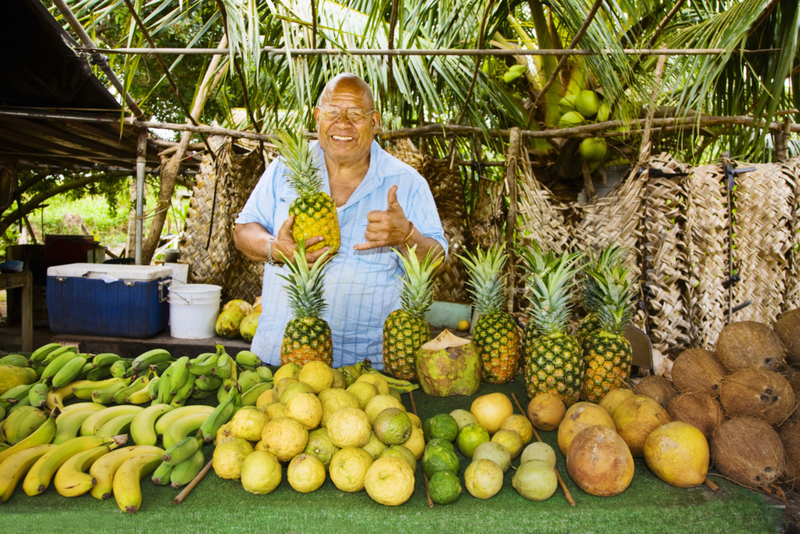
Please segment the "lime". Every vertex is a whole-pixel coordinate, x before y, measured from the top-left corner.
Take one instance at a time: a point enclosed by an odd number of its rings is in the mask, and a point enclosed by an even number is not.
[[[450,441],[440,438],[434,438],[427,442],[426,447],[444,446],[450,450],[455,452],[454,445]]]
[[[380,441],[389,446],[402,444],[410,437],[413,426],[410,419],[405,412],[397,408],[388,408],[381,411],[375,419],[373,426],[375,434]]]
[[[459,432],[457,438],[457,444],[462,454],[471,459],[475,450],[480,444],[490,441],[489,432],[479,424],[475,423],[463,427]]]
[[[450,414],[442,413],[434,416],[426,420],[423,425],[423,430],[426,441],[436,438],[444,439],[451,442],[456,439],[459,431],[459,426],[456,420]]]
[[[460,466],[459,460],[455,453],[443,446],[438,447],[427,447],[422,457],[423,469],[428,478],[435,473],[441,471],[450,471],[454,473],[458,473]]]
[[[438,504],[449,504],[455,502],[460,496],[462,489],[458,476],[449,471],[440,471],[435,473],[430,477],[428,487],[429,493],[432,501]]]

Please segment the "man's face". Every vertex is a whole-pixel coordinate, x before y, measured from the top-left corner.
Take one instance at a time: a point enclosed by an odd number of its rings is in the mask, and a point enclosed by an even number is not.
[[[319,137],[319,144],[328,159],[338,164],[358,164],[369,157],[372,141],[378,127],[379,121],[377,112],[362,114],[363,120],[352,120],[347,117],[349,110],[353,115],[353,110],[364,112],[372,111],[373,105],[365,91],[352,81],[345,79],[337,83],[314,111]],[[330,118],[331,112],[340,111],[340,118]]]

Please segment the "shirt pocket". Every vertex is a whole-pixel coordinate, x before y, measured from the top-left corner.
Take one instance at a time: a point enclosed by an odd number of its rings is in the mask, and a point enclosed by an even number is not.
[[[289,216],[289,209],[292,201],[296,199],[298,195],[292,191],[287,191],[279,196],[275,210],[274,229],[275,236],[283,224]]]

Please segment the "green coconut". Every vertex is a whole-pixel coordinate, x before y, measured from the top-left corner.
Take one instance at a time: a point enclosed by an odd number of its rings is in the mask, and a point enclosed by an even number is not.
[[[579,126],[585,123],[585,117],[576,111],[569,111],[561,116],[558,123],[558,127],[563,129],[566,128],[571,128]]]
[[[594,117],[598,112],[600,105],[600,101],[597,94],[592,90],[582,90],[578,95],[575,101],[575,106],[578,112],[585,117],[590,118]]]
[[[592,162],[601,161],[606,156],[607,150],[607,144],[604,138],[585,138],[580,144],[579,151],[587,162]]]
[[[571,111],[575,111],[575,101],[578,95],[572,94],[568,94],[560,99],[558,104],[559,108],[559,114],[563,115]]]
[[[417,374],[421,388],[427,394],[440,397],[460,395],[471,395],[477,392],[480,386],[482,367],[480,358],[474,344],[468,340],[454,335],[446,328],[439,336],[421,346],[417,353],[416,364]]]
[[[597,113],[596,120],[599,122],[604,122],[608,120],[611,112],[611,105],[609,101],[604,99],[600,105]]]

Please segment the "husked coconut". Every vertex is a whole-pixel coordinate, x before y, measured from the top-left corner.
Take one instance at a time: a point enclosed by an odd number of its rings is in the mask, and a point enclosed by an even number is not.
[[[791,414],[795,406],[795,396],[789,383],[782,375],[768,370],[753,368],[739,370],[726,377],[720,389],[720,401],[725,412],[730,417],[738,417],[749,416],[763,419],[772,425],[780,424]]]
[[[722,364],[730,371],[746,368],[755,367],[774,370],[784,365],[785,349],[778,335],[768,326],[764,324],[750,321],[735,322],[725,326],[720,333],[716,348],[716,354]]]
[[[762,420],[750,417],[735,417],[719,425],[714,431],[711,443],[711,454],[714,460],[714,464],[721,474],[737,483],[747,487],[764,487],[776,481],[783,473],[786,462],[784,449],[779,435],[769,424]]]
[[[782,314],[776,322],[773,328],[775,332],[783,344],[786,350],[786,360],[791,365],[800,365],[800,309],[793,309]]]
[[[613,496],[623,492],[631,483],[634,473],[634,463],[633,458],[624,440],[613,430],[607,427],[598,425],[586,428],[577,434],[570,444],[566,459],[568,473],[572,479],[583,491],[596,496]]]
[[[719,360],[714,352],[699,348],[692,348],[684,351],[677,357],[672,369],[672,380],[678,391],[682,393],[700,393],[718,397],[720,384],[728,372]]]
[[[784,448],[786,459],[786,465],[783,476],[784,481],[794,486],[800,477],[800,421],[790,421],[782,426],[779,433]]]
[[[668,405],[668,412],[673,420],[680,421],[693,425],[702,432],[706,439],[710,439],[714,429],[725,421],[725,415],[722,407],[719,401],[715,398],[709,395],[693,393],[686,393],[673,398]]]
[[[662,376],[648,376],[641,380],[635,387],[633,391],[635,395],[640,395],[648,397],[658,402],[661,406],[665,408],[671,399],[678,395],[678,392],[671,381]]]

